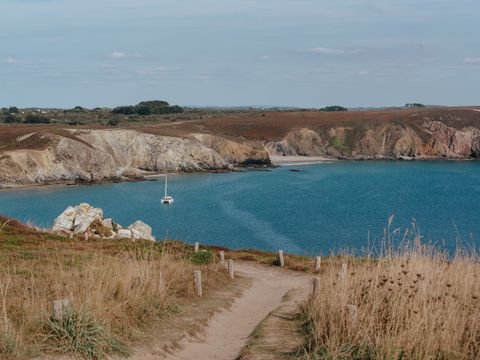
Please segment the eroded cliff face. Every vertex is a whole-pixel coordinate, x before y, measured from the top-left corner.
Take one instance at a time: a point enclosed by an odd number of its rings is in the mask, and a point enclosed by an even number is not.
[[[192,137],[209,148],[221,155],[228,163],[240,166],[252,164],[270,164],[269,153],[260,142],[251,142],[253,141],[242,143],[242,142],[230,140],[222,137],[209,134],[193,134]]]
[[[404,123],[379,125],[372,127],[359,126],[353,127],[333,127],[321,134],[307,128],[295,129],[291,131],[281,140],[266,143],[266,147],[271,155],[282,156],[298,155],[309,156],[328,156],[353,159],[396,159],[401,158],[434,159],[444,158],[457,159],[480,158],[480,129],[473,127],[467,127],[460,129],[450,127],[439,121],[425,120],[420,125]]]
[[[95,129],[76,129],[59,126],[4,127],[0,133],[0,186],[39,184],[62,182],[96,182],[109,179],[141,176],[147,174],[160,173],[165,170],[182,172],[220,170],[229,170],[236,166],[259,165],[270,165],[270,156],[322,156],[347,159],[458,159],[480,158],[480,109],[468,110],[447,110],[419,113],[410,112],[372,113],[365,115],[361,112],[343,115],[337,119],[329,119],[330,114],[302,113],[286,114],[282,112],[271,114],[264,117],[225,119],[156,126],[139,126],[135,128]]]
[[[126,176],[139,176],[149,173],[161,172],[167,169],[171,171],[199,171],[229,169],[234,165],[249,162],[268,162],[268,153],[252,146],[219,139],[215,140],[200,135],[198,140],[195,136],[185,138],[154,135],[131,130],[97,130],[73,131],[67,136],[51,133],[32,133],[17,139],[20,144],[19,149],[0,152],[0,184],[36,184],[56,182],[87,181],[98,181]],[[21,148],[21,143],[31,141],[33,136],[42,145],[40,149]]]

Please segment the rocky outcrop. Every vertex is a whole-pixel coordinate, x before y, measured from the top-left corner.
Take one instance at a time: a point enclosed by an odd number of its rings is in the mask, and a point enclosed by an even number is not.
[[[131,238],[136,239],[143,239],[155,241],[155,239],[152,235],[152,229],[150,226],[139,220],[138,220],[131,224],[128,228],[132,234]]]
[[[88,237],[109,238],[109,239],[116,238],[120,239],[125,238],[136,240],[146,240],[155,241],[155,237],[152,234],[152,227],[139,220],[136,221],[125,229],[121,225],[116,223],[111,219],[103,219],[103,209],[93,207],[87,203],[83,203],[77,206],[69,206],[55,219],[51,230],[54,232],[72,235],[88,235]]]
[[[318,133],[306,128],[294,130],[288,133],[286,137],[280,141],[270,142],[266,144],[266,148],[271,155],[292,156],[336,156],[340,154],[332,148],[328,142],[323,140]]]
[[[216,152],[229,163],[237,166],[248,165],[253,163],[260,164],[269,165],[271,164],[268,151],[260,144],[253,142],[244,143],[227,139],[222,137],[209,134],[194,134],[192,137]]]
[[[96,182],[108,179],[126,177],[136,177],[151,173],[163,172],[164,170],[185,172],[230,169],[234,165],[252,162],[269,163],[268,154],[257,145],[250,145],[207,136],[193,136],[188,138],[154,135],[131,130],[118,129],[120,130],[93,130],[73,131],[67,136],[54,133],[42,135],[42,149],[19,149],[0,152],[0,185],[17,184],[37,184],[57,182]]]
[[[97,221],[103,221],[103,213],[102,209],[94,208],[90,205],[86,203],[83,203],[75,207],[70,206],[59,216],[55,220],[52,229],[54,231],[72,232],[75,234],[83,234],[89,229],[91,225]]]
[[[469,127],[459,130],[448,126],[439,121],[426,121],[424,124],[424,128],[432,135],[430,140],[425,147],[425,152],[432,156],[439,156],[450,158],[457,158],[478,157],[480,137],[480,129]]]
[[[333,127],[320,133],[305,128],[293,130],[286,135],[282,140],[269,142],[265,145],[271,155],[282,156],[329,156],[350,159],[431,159],[443,158],[457,159],[480,158],[480,129],[473,127],[467,127],[459,129],[449,126],[439,121],[424,121],[420,126],[404,123],[391,123],[369,127],[360,125],[349,127]]]

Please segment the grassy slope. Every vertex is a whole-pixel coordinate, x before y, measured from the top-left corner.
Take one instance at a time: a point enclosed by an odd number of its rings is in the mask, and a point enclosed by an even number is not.
[[[217,264],[195,265],[192,261],[191,247],[172,242],[160,244],[124,241],[84,241],[40,233],[15,221],[0,217],[0,358],[11,358],[26,357],[47,352],[77,354],[87,358],[99,358],[109,353],[126,354],[131,346],[143,338],[156,323],[179,311],[179,305],[195,301],[192,277],[193,269],[202,269],[204,290],[207,294],[229,282],[224,272],[219,272]],[[50,319],[53,300],[67,298],[73,300],[73,312],[62,322],[55,322]]]
[[[0,322],[0,357],[18,357],[47,352],[72,352],[85,356],[116,352],[122,354],[146,335],[155,324],[168,322],[172,314],[179,311],[179,305],[194,302],[191,272],[195,267],[191,261],[191,246],[176,242],[158,244],[120,241],[79,241],[37,232],[16,222],[0,218],[0,298],[2,302]],[[451,259],[429,247],[418,246],[377,259],[342,256],[322,259],[319,296],[303,304],[301,312],[290,309],[288,315],[302,320],[305,339],[302,352],[305,359],[471,359],[480,356],[480,268],[478,256],[461,254]],[[215,311],[220,301],[214,290],[228,282],[215,264],[202,267],[207,291],[210,295],[211,307],[190,308],[192,318],[200,312]],[[70,319],[75,325],[70,332],[58,331],[59,325],[49,321],[52,300],[65,297],[73,299],[75,314]],[[267,265],[276,265],[276,254],[253,250],[232,251],[224,249],[228,258],[258,262]],[[247,352],[254,356],[260,355],[265,343],[272,344],[278,323],[271,332],[264,326],[263,333],[255,334]],[[286,268],[313,273],[314,259],[286,254]],[[95,334],[96,348],[91,346],[84,329]],[[342,263],[348,263],[348,272],[344,279],[338,274]],[[81,340],[72,348],[72,334]],[[214,253],[223,248],[210,247]],[[69,324],[60,324],[62,328],[69,328]],[[193,324],[185,324],[185,328],[191,328]]]

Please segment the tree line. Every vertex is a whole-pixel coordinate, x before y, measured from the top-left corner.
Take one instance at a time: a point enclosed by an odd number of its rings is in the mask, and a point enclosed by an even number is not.
[[[181,107],[177,105],[171,106],[168,102],[164,101],[156,100],[151,101],[145,101],[141,102],[136,105],[122,106],[117,107],[112,110],[112,114],[135,115],[145,116],[152,115],[158,115],[165,114],[180,113],[185,110]]]

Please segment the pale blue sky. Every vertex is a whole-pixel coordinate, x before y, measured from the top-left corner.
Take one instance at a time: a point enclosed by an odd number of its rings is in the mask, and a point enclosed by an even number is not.
[[[145,99],[164,99],[172,103],[184,105],[283,105],[317,107],[332,104],[351,106],[374,106],[397,105],[415,101],[431,104],[458,105],[480,103],[480,2],[474,0],[165,0],[0,0],[0,106],[113,106],[121,104],[132,104]]]

